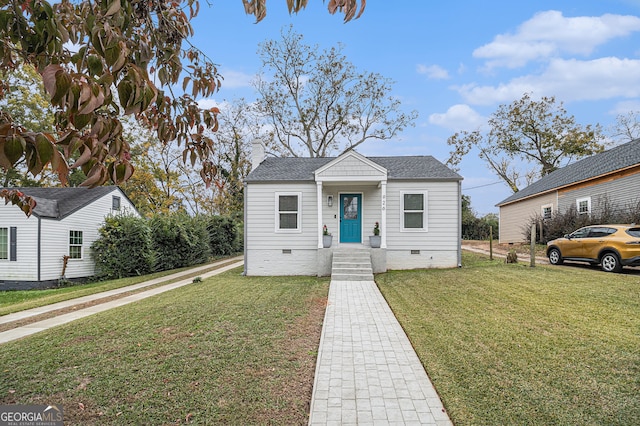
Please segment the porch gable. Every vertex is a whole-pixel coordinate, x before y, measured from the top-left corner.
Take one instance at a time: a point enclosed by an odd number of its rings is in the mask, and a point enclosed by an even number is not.
[[[315,171],[315,178],[316,182],[333,182],[340,181],[344,182],[353,181],[372,181],[379,182],[387,180],[387,170],[383,167],[360,154],[352,150],[350,150],[321,167]]]

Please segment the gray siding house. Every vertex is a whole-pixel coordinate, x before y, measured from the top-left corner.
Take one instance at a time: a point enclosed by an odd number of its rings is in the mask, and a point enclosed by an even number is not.
[[[389,269],[442,268],[455,267],[460,264],[461,242],[461,177],[431,156],[385,157],[366,157],[352,150],[334,158],[264,158],[264,149],[258,141],[253,148],[253,170],[245,180],[245,274],[250,275],[329,275],[332,253],[338,249],[361,248],[371,251],[374,273]],[[372,249],[369,239],[378,223],[381,247]],[[323,247],[323,230],[324,226],[332,236],[331,247]]]
[[[98,236],[98,230],[104,223],[105,217],[112,214],[139,214],[127,196],[117,186],[104,186],[93,188],[19,188],[22,192],[34,198],[37,204],[31,216],[27,217],[21,209],[11,204],[0,203],[0,290],[39,288],[46,288],[55,285],[62,278],[73,280],[95,275],[95,264],[90,247]]]
[[[579,214],[596,214],[607,205],[616,208],[636,208],[640,202],[640,138],[612,148],[604,152],[581,160],[553,172],[497,204],[500,210],[500,243],[523,242],[526,228],[532,217],[549,217],[555,212],[563,212],[574,206]]]

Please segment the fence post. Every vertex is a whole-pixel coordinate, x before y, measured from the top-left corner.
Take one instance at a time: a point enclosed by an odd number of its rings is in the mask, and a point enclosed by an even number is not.
[[[490,251],[490,260],[493,260],[493,250],[492,245],[493,239],[492,230],[492,226],[490,226],[489,241],[490,247],[489,245]]]
[[[535,267],[535,255],[536,231],[536,227],[535,223],[533,223],[531,229],[531,235],[530,239],[531,243],[530,248],[530,267]]]

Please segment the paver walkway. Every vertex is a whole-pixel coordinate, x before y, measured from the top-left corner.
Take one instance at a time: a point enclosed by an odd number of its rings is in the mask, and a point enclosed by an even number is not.
[[[194,278],[187,278],[182,280],[113,300],[86,308],[66,313],[44,320],[11,329],[0,333],[0,344],[14,340],[63,324],[100,312],[130,303],[192,283]],[[135,285],[95,294],[33,309],[18,312],[0,317],[0,323],[6,323],[19,320],[92,301],[101,299],[125,292],[156,284],[213,267],[219,264],[228,263],[231,259],[205,265]],[[226,271],[241,266],[243,262],[241,257],[234,262],[228,265],[206,272],[201,275],[203,279]]]
[[[328,302],[318,356],[309,425],[384,425],[390,424],[407,425],[452,425],[440,399],[407,337],[376,285],[374,281],[341,281],[331,280]]]

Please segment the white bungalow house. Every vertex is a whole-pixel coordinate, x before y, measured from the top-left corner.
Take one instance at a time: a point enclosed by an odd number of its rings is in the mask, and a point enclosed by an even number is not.
[[[90,247],[98,236],[98,230],[103,224],[106,216],[119,213],[140,216],[127,196],[116,186],[104,186],[93,188],[19,188],[22,192],[34,198],[37,203],[32,215],[28,218],[16,205],[0,203],[0,290],[40,288],[52,287],[62,278],[73,280],[92,276],[95,272],[95,266]]]
[[[461,261],[461,177],[431,156],[381,157],[367,157],[350,150],[335,158],[265,158],[263,145],[257,140],[253,146],[253,170],[245,180],[245,274],[261,276],[278,275],[312,275],[325,276],[330,274],[332,253],[335,249],[363,248],[371,251],[374,273],[391,269],[438,268],[458,267]],[[379,226],[380,248],[371,248],[369,239],[377,222]],[[332,247],[323,247],[323,226],[332,234]]]

